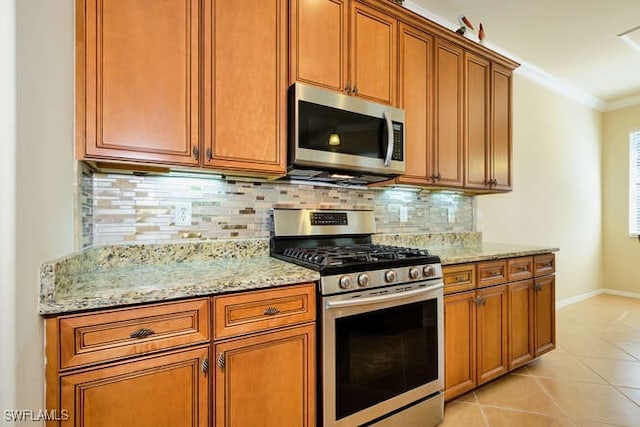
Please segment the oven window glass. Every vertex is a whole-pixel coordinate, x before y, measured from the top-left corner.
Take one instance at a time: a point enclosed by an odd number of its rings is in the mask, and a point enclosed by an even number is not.
[[[299,101],[299,147],[307,149],[383,159],[387,144],[385,124],[383,119],[319,105],[304,101]]]
[[[438,374],[437,299],[424,301],[340,318],[336,320],[336,418],[340,419],[437,379]]]

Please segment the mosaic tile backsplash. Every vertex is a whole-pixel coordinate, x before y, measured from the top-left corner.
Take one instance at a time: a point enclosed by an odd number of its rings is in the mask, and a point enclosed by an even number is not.
[[[323,209],[371,209],[375,211],[377,233],[430,233],[475,231],[474,216],[474,197],[455,193],[423,190],[350,188],[315,186],[310,184],[281,181],[263,181],[225,180],[212,177],[172,176],[139,176],[124,174],[92,173],[90,179],[83,179],[81,191],[83,246],[133,242],[140,243],[178,241],[188,238],[217,239],[269,238],[271,226],[271,209],[275,207]],[[191,226],[176,226],[175,215],[176,205],[186,205],[192,209]],[[407,210],[407,222],[400,222],[401,208]]]

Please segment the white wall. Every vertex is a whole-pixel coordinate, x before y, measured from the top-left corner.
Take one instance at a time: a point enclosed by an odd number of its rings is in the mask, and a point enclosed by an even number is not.
[[[480,196],[476,200],[479,211],[478,227],[486,241],[556,246],[560,248],[557,258],[557,298],[562,299],[583,294],[601,287],[602,268],[601,201],[601,113],[577,103],[516,74],[514,78],[513,143],[514,192],[502,195]]]
[[[15,372],[16,361],[14,349],[15,335],[15,238],[15,213],[16,209],[15,192],[16,155],[15,102],[15,2],[12,0],[0,1],[0,95],[0,144],[2,151],[0,158],[0,322],[0,340],[2,347],[0,354],[0,366],[2,370],[2,380],[0,380],[0,417],[4,418],[4,410],[16,408],[14,393],[16,382]]]
[[[40,263],[63,255],[73,251],[73,188],[74,178],[73,137],[74,15],[74,0],[16,0],[17,50],[17,131],[18,135],[17,154],[17,252],[15,297],[16,367],[15,404],[18,409],[44,409],[43,320],[38,315],[38,273]]]
[[[604,114],[603,129],[603,209],[604,257],[604,287],[626,292],[631,292],[640,295],[640,243],[636,238],[628,236],[628,205],[629,177],[628,173],[629,153],[629,132],[640,130],[640,104],[632,107],[608,112]]]

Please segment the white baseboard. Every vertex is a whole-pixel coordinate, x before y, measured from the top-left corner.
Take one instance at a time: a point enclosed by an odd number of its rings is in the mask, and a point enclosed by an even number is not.
[[[640,293],[624,291],[617,290],[615,289],[604,288],[596,290],[590,292],[556,301],[556,309],[557,309],[591,298],[601,294],[606,294],[626,297],[640,299]]]
[[[634,292],[622,291],[614,289],[602,288],[604,289],[601,289],[602,293],[607,294],[620,296],[632,298],[640,299],[640,293]]]
[[[590,298],[594,297],[603,293],[602,288],[597,290],[593,291],[560,300],[556,301],[556,309],[558,309]]]

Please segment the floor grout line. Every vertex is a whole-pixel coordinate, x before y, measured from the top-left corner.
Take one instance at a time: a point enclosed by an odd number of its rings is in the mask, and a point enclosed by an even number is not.
[[[551,400],[562,413],[565,417],[568,417],[568,414],[566,412],[560,405],[547,390],[538,378],[534,376],[533,378],[536,383],[542,390]]]

